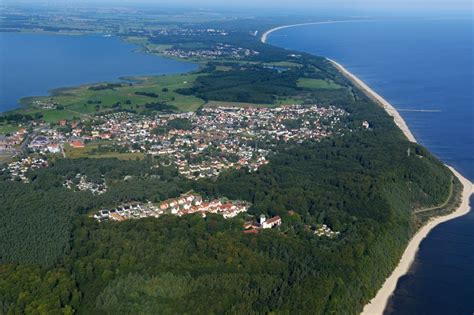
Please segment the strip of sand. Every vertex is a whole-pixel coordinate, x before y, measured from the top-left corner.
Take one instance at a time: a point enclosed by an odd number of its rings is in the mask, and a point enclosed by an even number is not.
[[[409,270],[411,265],[414,261],[419,248],[420,243],[423,241],[432,229],[441,223],[448,221],[466,214],[470,211],[469,199],[473,191],[472,183],[461,175],[453,168],[448,166],[453,173],[461,182],[463,186],[462,201],[459,207],[453,212],[444,216],[434,218],[425,225],[413,236],[403,254],[399,263],[390,276],[385,281],[383,285],[379,290],[374,298],[364,307],[362,315],[383,314],[389,300],[396,288],[399,278],[406,274]]]
[[[409,242],[397,266],[392,273],[386,280],[375,296],[363,309],[362,315],[377,315],[383,313],[391,296],[395,290],[399,279],[408,272],[415,258],[421,243],[433,228],[442,223],[467,214],[470,210],[469,200],[474,191],[473,183],[464,177],[453,168],[446,165],[459,180],[463,186],[461,203],[455,211],[447,215],[433,218],[416,233]],[[328,59],[338,70],[355,84],[371,98],[382,106],[388,114],[394,118],[394,122],[398,126],[409,141],[417,142],[404,120],[395,108],[387,101],[358,78],[338,63],[332,60]],[[264,33],[261,38],[261,42],[265,43],[270,33],[285,28],[306,25],[338,23],[343,21],[328,21],[326,22],[320,22],[299,24],[276,27]],[[348,23],[354,21],[344,21]]]
[[[361,20],[339,20],[335,21],[333,20],[314,22],[295,24],[276,27],[269,30],[262,34],[261,38],[261,42],[266,43],[267,40],[269,35],[274,32],[283,29],[301,26],[314,25],[330,24],[341,23],[362,22],[365,22],[378,21],[374,19],[363,19]]]

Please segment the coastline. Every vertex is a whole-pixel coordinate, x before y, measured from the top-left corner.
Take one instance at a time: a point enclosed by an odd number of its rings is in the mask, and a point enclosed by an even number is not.
[[[461,183],[463,187],[461,203],[454,211],[446,215],[434,217],[430,220],[415,233],[408,243],[402,256],[396,267],[385,281],[377,293],[365,306],[361,314],[368,315],[383,314],[390,298],[393,294],[396,288],[399,279],[407,273],[415,259],[421,243],[428,235],[430,231],[438,225],[442,223],[467,214],[471,209],[469,204],[469,200],[474,191],[473,183],[458,172],[452,167],[445,164]],[[416,139],[400,114],[391,104],[362,81],[336,61],[326,58],[334,67],[361,89],[364,93],[383,107],[387,114],[394,118],[394,122],[400,129],[409,141],[416,143]],[[327,21],[325,22],[319,22],[290,25],[277,27],[269,30],[264,33],[261,38],[262,43],[266,43],[269,35],[275,31],[291,27],[322,24],[338,23],[343,21]],[[348,23],[354,21],[344,21]]]
[[[381,96],[373,90],[361,80],[354,75],[346,69],[340,64],[333,60],[325,58],[330,62],[345,76],[356,85],[367,95],[373,100],[380,104],[390,116],[394,118],[395,123],[403,133],[410,142],[417,143],[416,139],[408,127],[406,123],[397,110],[387,101]]]
[[[445,164],[461,183],[463,187],[461,203],[455,211],[443,216],[438,216],[431,219],[415,233],[409,242],[397,266],[386,280],[375,296],[364,308],[361,314],[364,315],[383,314],[389,300],[396,288],[399,279],[407,273],[415,259],[421,243],[428,235],[433,228],[442,223],[467,214],[470,210],[469,200],[473,193],[473,183],[463,176],[451,166]],[[417,142],[404,120],[395,108],[387,101],[369,87],[362,81],[338,63],[330,59],[328,59],[340,72],[353,82],[367,94],[371,98],[380,104],[390,116],[394,117],[394,121],[409,141],[413,142]]]
[[[274,32],[283,29],[301,26],[312,25],[332,24],[341,23],[361,22],[365,22],[378,21],[375,19],[362,19],[358,20],[333,20],[314,22],[303,23],[279,26],[271,29],[263,33],[261,37],[261,42],[265,44],[267,40],[269,35]]]
[[[415,259],[421,243],[428,235],[433,228],[442,223],[467,214],[470,210],[469,200],[473,191],[472,183],[450,166],[446,165],[459,180],[463,186],[462,199],[461,203],[455,211],[443,216],[435,217],[418,230],[409,242],[397,266],[386,280],[373,299],[367,304],[365,306],[361,314],[364,315],[383,314],[390,298],[393,294],[396,288],[399,279],[407,273]]]

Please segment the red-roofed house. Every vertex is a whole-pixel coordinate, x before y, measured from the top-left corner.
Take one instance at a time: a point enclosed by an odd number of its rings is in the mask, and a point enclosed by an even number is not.
[[[69,142],[70,146],[74,148],[84,148],[84,142],[80,140],[74,140]]]

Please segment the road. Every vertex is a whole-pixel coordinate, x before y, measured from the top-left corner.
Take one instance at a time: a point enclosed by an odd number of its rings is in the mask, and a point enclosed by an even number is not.
[[[413,213],[416,214],[429,211],[436,210],[440,209],[444,207],[448,204],[451,199],[453,192],[453,178],[451,175],[450,188],[449,195],[443,204],[437,206],[419,209],[414,211]]]

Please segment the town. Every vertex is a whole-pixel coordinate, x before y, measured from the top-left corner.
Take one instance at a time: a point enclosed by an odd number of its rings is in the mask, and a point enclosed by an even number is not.
[[[318,141],[333,135],[342,135],[349,130],[342,119],[349,114],[336,106],[322,107],[315,105],[288,105],[274,108],[238,107],[204,107],[197,113],[192,112],[146,115],[119,111],[113,113],[99,114],[86,121],[70,121],[62,120],[50,126],[46,125],[39,129],[28,143],[27,148],[31,154],[59,154],[67,158],[65,148],[82,149],[95,144],[95,151],[88,154],[99,154],[103,152],[133,153],[152,156],[158,166],[175,166],[183,177],[193,180],[217,177],[223,170],[245,168],[251,173],[269,162],[269,156],[274,153],[275,147],[278,143],[301,143],[305,141]]]
[[[73,130],[73,136],[101,140],[106,144],[105,140],[131,152],[139,151],[153,156],[163,163],[175,163],[181,175],[190,179],[195,179],[218,176],[223,169],[246,167],[250,171],[255,171],[261,166],[268,163],[268,155],[272,153],[272,147],[279,142],[313,140],[318,141],[333,134],[341,133],[344,129],[340,119],[348,114],[335,106],[327,107],[293,105],[276,108],[209,107],[203,108],[199,114],[189,113],[162,115],[154,117],[140,117],[124,112],[105,115],[99,118],[103,123],[93,125],[90,133],[85,136],[83,130]]]
[[[155,31],[150,32],[154,36],[164,35],[165,36],[199,36],[206,35],[213,36],[215,35],[220,36],[224,36],[228,35],[228,31],[222,30],[223,29],[208,28],[204,29],[182,28],[168,28],[166,29],[159,30]]]
[[[220,43],[210,49],[183,49],[173,48],[165,50],[162,54],[166,56],[185,59],[194,58],[215,59],[221,57],[236,59],[239,59],[259,55],[259,52],[257,51],[245,48]]]
[[[219,214],[226,218],[233,218],[239,214],[247,211],[250,206],[248,202],[242,201],[232,201],[225,198],[217,199],[206,201],[199,195],[192,192],[189,192],[176,198],[168,199],[156,204],[149,202],[145,203],[137,202],[130,202],[111,209],[102,209],[92,216],[100,222],[109,221],[124,221],[130,219],[136,219],[149,217],[153,217],[157,218],[161,215],[168,214],[180,216],[197,213],[204,217],[209,213]]]

